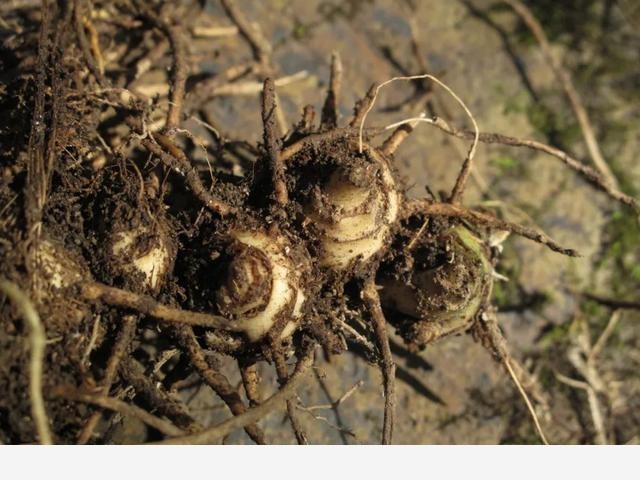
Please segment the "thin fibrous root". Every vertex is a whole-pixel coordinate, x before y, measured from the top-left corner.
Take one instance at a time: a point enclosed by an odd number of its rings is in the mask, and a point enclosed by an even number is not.
[[[197,170],[193,167],[184,153],[167,137],[156,133],[152,139],[148,138],[141,139],[141,143],[148,151],[156,156],[161,160],[163,164],[183,177],[194,195],[208,208],[212,211],[222,216],[235,213],[236,211],[235,207],[229,205],[213,195],[207,190],[199,176]],[[165,151],[161,146],[161,143],[169,152]]]
[[[186,55],[187,49],[185,48],[184,35],[180,27],[172,25],[168,27],[166,31],[169,38],[174,57],[173,70],[173,75],[171,88],[169,108],[166,121],[166,128],[169,130],[177,128],[180,126],[183,105],[186,89],[186,82],[188,74],[188,65],[186,59]]]
[[[29,331],[30,346],[29,391],[32,418],[35,425],[38,438],[41,444],[50,445],[53,441],[43,397],[42,388],[43,365],[46,343],[46,336],[44,328],[39,316],[33,304],[24,292],[15,284],[15,283],[0,277],[0,289],[16,306],[26,323]]]
[[[374,102],[377,94],[377,89],[376,84],[372,84],[367,92],[364,97],[357,102],[354,108],[354,115],[352,119],[349,124],[350,127],[356,127],[359,125],[363,125],[367,115],[368,111],[372,108]]]
[[[618,182],[602,154],[587,112],[575,87],[568,72],[554,55],[546,35],[542,26],[528,7],[518,0],[504,0],[517,14],[534,35],[540,46],[549,66],[560,83],[567,97],[577,119],[591,158],[597,169],[601,174],[606,184],[613,189],[618,189]]]
[[[340,55],[337,51],[333,51],[331,58],[331,69],[329,87],[324,105],[322,110],[321,123],[321,127],[330,128],[335,128],[338,124],[338,109],[339,101],[342,85],[342,81],[343,69]]]
[[[207,98],[218,96],[252,96],[262,92],[264,87],[264,83],[257,81],[239,81],[237,82],[229,82],[220,84],[216,86],[211,86],[207,91]],[[310,76],[309,72],[304,69],[293,74],[275,78],[273,81],[275,87],[281,88],[306,79]],[[278,118],[282,118],[282,111],[278,110]]]
[[[243,414],[247,409],[238,393],[223,374],[214,369],[208,361],[193,332],[192,328],[188,326],[178,326],[175,330],[177,336],[188,356],[192,365],[193,365],[201,377],[227,405],[231,411],[235,416]],[[246,432],[253,441],[257,444],[262,445],[266,444],[265,438],[262,429],[255,424],[250,424],[244,427]]]
[[[299,445],[308,445],[308,439],[300,423],[300,421],[297,415],[297,401],[291,398],[286,400],[287,415],[290,421],[296,440]],[[282,385],[286,384],[289,378],[289,374],[286,362],[281,350],[276,348],[274,350],[274,361],[279,382]]]
[[[190,432],[202,431],[202,426],[192,418],[184,404],[171,397],[167,392],[160,388],[153,379],[146,375],[143,366],[136,360],[129,358],[121,362],[120,370],[120,374],[125,381],[134,388],[137,394],[143,397],[150,405],[154,410],[170,419],[179,427]]]
[[[535,410],[531,402],[527,393],[517,375],[512,365],[515,361],[511,356],[508,349],[506,340],[500,330],[497,319],[493,310],[487,309],[479,315],[479,319],[474,325],[472,331],[474,338],[482,344],[491,354],[496,361],[503,364],[523,399],[533,421],[540,438],[545,445],[549,445]]]
[[[169,132],[179,127],[181,120],[182,111],[186,89],[186,83],[189,72],[187,60],[187,50],[184,37],[184,33],[179,26],[170,24],[154,15],[149,12],[148,17],[167,37],[172,51],[173,60],[172,77],[169,106],[167,115],[165,128]]]
[[[259,389],[260,379],[256,363],[246,363],[240,360],[238,362],[243,384],[248,401],[249,399],[250,406],[254,406],[258,405],[262,402]]]
[[[270,63],[272,50],[271,46],[264,36],[261,30],[254,24],[250,23],[241,10],[236,5],[234,1],[230,0],[221,0],[221,3],[226,13],[229,17],[236,25],[240,33],[250,46],[254,57],[259,63],[266,65]]]
[[[537,431],[542,441],[545,445],[549,445],[537,415],[533,406],[527,394],[518,378],[515,373],[511,364],[510,358],[506,357],[503,360],[504,365],[512,379],[522,397],[533,420]]]
[[[186,92],[186,83],[189,73],[189,69],[187,59],[187,50],[183,31],[181,27],[170,23],[164,19],[159,17],[152,9],[138,5],[142,10],[142,16],[151,23],[165,35],[169,41],[172,52],[173,62],[170,92],[169,106],[165,124],[165,129],[169,135],[173,135],[173,131],[180,125],[184,100]]]
[[[296,368],[286,384],[278,391],[260,405],[249,409],[246,412],[200,432],[159,442],[159,444],[181,444],[185,445],[196,444],[209,444],[227,435],[237,429],[243,428],[247,425],[255,423],[282,405],[289,398],[294,395],[299,385],[304,378],[306,373],[313,364],[314,356],[314,350],[313,346],[309,346],[300,357],[297,363]]]
[[[119,413],[124,416],[130,416],[138,419],[147,425],[157,430],[168,437],[175,437],[184,435],[185,431],[171,423],[161,418],[154,415],[135,405],[129,404],[117,398],[111,397],[104,395],[87,393],[71,388],[62,387],[58,386],[53,389],[52,396],[90,404]]]
[[[563,247],[556,242],[543,232],[538,230],[502,220],[485,213],[469,209],[459,205],[455,205],[447,203],[433,203],[427,200],[412,200],[406,204],[404,214],[405,218],[412,215],[417,214],[428,216],[440,216],[465,220],[477,225],[483,225],[500,230],[508,231],[532,240],[543,245],[556,252],[572,257],[579,257],[580,255],[577,251]]]
[[[134,337],[138,322],[137,316],[133,315],[125,315],[122,320],[122,325],[119,331],[104,373],[104,377],[101,383],[101,392],[103,396],[108,396],[111,386],[114,381],[121,361],[128,349]],[[84,427],[78,436],[77,444],[86,444],[91,437],[102,415],[102,412],[94,412],[87,421]]]
[[[418,124],[420,120],[422,120],[425,114],[423,112],[417,119],[407,120],[394,124],[390,127],[386,127],[387,129],[396,127],[391,135],[385,140],[381,147],[382,152],[387,156],[393,156],[399,147],[413,131]]]
[[[100,86],[104,86],[107,84],[103,71],[94,57],[91,51],[91,45],[86,36],[85,29],[84,14],[87,1],[85,0],[76,0],[74,3],[74,21],[79,45],[83,56],[89,70]]]
[[[640,301],[628,301],[608,298],[585,292],[580,294],[587,299],[593,301],[602,305],[613,309],[617,309],[640,310]]]
[[[575,171],[587,182],[613,199],[640,212],[640,205],[636,199],[620,191],[603,177],[603,175],[591,167],[581,162],[559,149],[535,140],[521,139],[497,133],[480,133],[479,141],[488,144],[499,144],[516,147],[522,147],[545,153],[558,159],[568,167]],[[457,129],[453,127],[441,117],[426,118],[416,117],[389,125],[385,129],[400,128],[406,124],[413,125],[421,122],[433,125],[449,135],[464,139],[471,139],[474,135],[473,131]]]
[[[453,189],[449,198],[449,203],[459,203],[465,188],[467,180],[471,171],[473,158],[477,147],[479,135],[479,129],[476,121],[470,110],[458,95],[446,84],[434,76],[429,74],[424,74],[420,75],[394,77],[378,85],[368,93],[366,98],[371,100],[366,102],[366,107],[361,115],[357,114],[359,126],[359,152],[362,153],[363,149],[363,131],[366,118],[373,107],[378,94],[381,88],[393,82],[401,80],[406,81],[424,79],[428,79],[436,83],[447,91],[463,109],[473,124],[474,132],[474,137],[463,164]]]
[[[169,322],[194,326],[201,326],[214,329],[233,331],[237,330],[233,323],[224,317],[174,308],[157,302],[153,297],[136,293],[95,282],[90,282],[80,286],[80,294],[85,300],[96,301],[101,301],[110,305],[130,308],[146,315]]]
[[[284,173],[284,165],[280,157],[280,148],[277,136],[277,113],[278,107],[276,100],[275,85],[273,79],[267,78],[264,83],[262,94],[262,118],[264,131],[263,134],[263,140],[269,159],[270,172],[272,177],[275,199],[279,205],[284,206],[288,203],[288,195]]]
[[[326,132],[316,133],[308,135],[293,143],[287,146],[281,151],[280,156],[281,161],[285,162],[289,160],[302,150],[305,147],[311,145],[320,145],[324,143],[339,139],[354,137],[359,131],[353,127],[345,127],[330,130]],[[373,136],[375,136],[385,131],[383,129],[375,128],[367,129],[367,133]]]
[[[373,321],[373,328],[378,341],[380,351],[382,355],[382,364],[381,366],[384,380],[385,402],[382,444],[387,445],[391,444],[395,419],[396,399],[395,388],[395,371],[396,367],[391,353],[385,317],[381,307],[380,299],[373,279],[368,279],[365,283],[362,295],[370,313]]]

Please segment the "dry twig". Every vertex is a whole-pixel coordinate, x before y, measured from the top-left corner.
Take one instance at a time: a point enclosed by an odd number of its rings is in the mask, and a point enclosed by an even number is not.
[[[558,380],[575,388],[580,388],[586,391],[587,398],[595,431],[595,442],[600,445],[609,444],[609,434],[606,426],[605,415],[601,397],[610,405],[611,401],[609,390],[598,369],[598,357],[619,322],[621,314],[620,310],[615,310],[611,316],[607,325],[597,340],[595,344],[591,345],[590,332],[587,322],[581,318],[577,319],[574,341],[574,345],[567,351],[567,357],[574,368],[578,371],[585,381],[574,380],[560,374],[556,375]]]

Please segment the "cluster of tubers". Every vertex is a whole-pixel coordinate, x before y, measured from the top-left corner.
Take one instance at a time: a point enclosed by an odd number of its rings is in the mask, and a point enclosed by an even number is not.
[[[163,431],[169,437],[198,429],[157,383],[150,386],[136,374],[138,358],[147,359],[146,372],[166,369],[176,378],[196,372],[225,402],[237,419],[248,411],[235,388],[216,368],[215,354],[227,354],[237,360],[252,414],[265,405],[255,393],[256,362],[265,360],[275,365],[282,391],[295,391],[287,382],[313,363],[314,346],[321,345],[327,354],[340,353],[359,341],[368,359],[381,363],[385,392],[384,442],[391,442],[395,374],[387,328],[392,325],[410,349],[419,350],[441,338],[475,329],[490,303],[496,250],[484,237],[487,230],[511,231],[573,256],[543,234],[461,206],[460,201],[480,133],[468,109],[450,89],[430,75],[398,77],[372,88],[356,105],[349,125],[338,125],[338,104],[341,66],[337,54],[333,59],[329,90],[319,123],[311,106],[306,107],[301,121],[284,133],[276,126],[277,108],[274,80],[265,79],[262,94],[263,143],[247,149],[254,156],[224,163],[224,143],[218,134],[220,162],[203,170],[191,156],[192,134],[179,127],[187,111],[185,94],[190,90],[186,52],[178,29],[146,8],[134,5],[131,17],[166,36],[173,60],[166,121],[151,120],[162,115],[157,103],[117,84],[117,75],[105,75],[93,61],[100,38],[82,42],[89,72],[60,71],[84,86],[77,96],[60,89],[60,97],[85,99],[77,107],[90,132],[76,138],[53,138],[47,143],[60,150],[49,152],[53,166],[26,164],[27,222],[24,259],[6,261],[19,266],[12,275],[30,289],[46,323],[47,334],[62,339],[49,360],[71,384],[108,396],[118,381],[146,394],[152,407],[176,423]],[[406,183],[393,166],[396,149],[420,121],[434,124],[452,135],[474,139],[450,197],[410,200],[406,193]],[[415,117],[381,129],[364,129],[366,115],[372,110],[379,88],[394,80],[428,79],[445,88],[471,117],[475,132],[456,131],[437,118]],[[239,76],[257,72],[261,79],[275,72],[265,64],[265,55],[232,2],[222,0],[225,8],[260,61]],[[74,3],[77,36],[88,35],[91,16],[84,19],[82,2]],[[89,169],[71,167],[62,161],[69,151],[84,159],[98,158]],[[80,427],[79,441],[87,442],[101,417],[98,411]],[[255,417],[241,425],[258,444],[264,441]],[[290,399],[287,408],[299,443],[305,441],[295,424],[295,408]],[[375,136],[389,128],[398,128],[382,143],[374,145]],[[295,356],[299,367],[290,373],[287,360]],[[58,416],[66,418],[66,405],[61,403]],[[56,89],[40,87],[43,105],[45,93]],[[149,318],[161,322],[149,329]],[[63,42],[52,50],[65,51]]]

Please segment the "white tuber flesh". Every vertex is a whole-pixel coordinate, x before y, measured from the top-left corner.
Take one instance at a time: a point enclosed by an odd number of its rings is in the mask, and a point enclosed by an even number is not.
[[[157,290],[168,273],[171,262],[171,249],[168,239],[161,234],[155,235],[146,226],[140,226],[129,230],[120,231],[114,234],[111,250],[122,274],[141,273],[144,277],[144,286],[146,290]],[[140,248],[139,243],[147,236],[148,243],[146,247]]]
[[[320,265],[336,269],[345,269],[357,259],[363,262],[375,255],[383,246],[391,225],[397,218],[399,198],[391,171],[385,160],[374,149],[369,149],[370,154],[378,164],[379,170],[371,185],[357,186],[348,179],[344,173],[335,172],[322,190],[322,195],[335,213],[331,216],[324,216],[311,206],[309,217],[322,232]]]
[[[235,319],[235,324],[253,342],[260,340],[272,329],[278,320],[286,318],[288,322],[280,335],[281,340],[289,337],[297,327],[296,319],[300,316],[305,297],[300,285],[300,274],[292,261],[287,255],[287,247],[284,242],[261,232],[240,231],[231,235],[241,250],[232,261],[227,282],[217,293],[217,302],[221,311],[230,313]]]
[[[83,302],[75,300],[71,301],[67,300],[67,295],[60,295],[56,290],[69,288],[82,281],[91,279],[90,271],[82,258],[73,254],[61,244],[52,240],[41,240],[38,245],[36,253],[37,270],[42,281],[41,286],[42,299],[45,299],[49,309],[49,314],[59,320],[67,321],[71,324],[77,324],[88,314],[88,310]]]
[[[44,240],[39,243],[37,254],[37,261],[45,279],[49,286],[56,289],[66,288],[89,276],[87,267],[77,260],[73,258],[63,246],[48,240]]]

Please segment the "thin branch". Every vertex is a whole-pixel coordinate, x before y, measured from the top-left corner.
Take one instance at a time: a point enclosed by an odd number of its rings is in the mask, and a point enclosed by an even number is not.
[[[330,404],[326,404],[316,405],[305,407],[306,410],[311,411],[317,410],[330,409],[335,410],[350,397],[360,388],[364,385],[364,380],[359,380],[348,389],[341,397],[334,401]]]
[[[374,345],[370,341],[351,326],[343,320],[339,318],[336,320],[343,333],[349,334],[352,338],[369,352],[372,353],[374,352]]]
[[[310,366],[313,364],[314,355],[313,348],[311,346],[301,357],[298,362],[296,368],[286,385],[260,405],[249,409],[243,414],[227,420],[219,424],[199,432],[181,437],[169,439],[161,442],[156,442],[159,444],[180,444],[184,445],[197,444],[209,444],[227,435],[235,430],[256,422],[270,413],[284,403],[289,398],[294,395],[297,388],[303,379]]]
[[[606,184],[615,190],[619,189],[617,180],[603,157],[587,112],[573,83],[570,75],[559,60],[553,54],[550,45],[544,30],[529,8],[519,0],[504,0],[517,14],[528,27],[538,42],[546,59],[548,64],[562,87],[576,116],[588,150],[594,164],[604,179]]]
[[[331,422],[326,417],[314,414],[311,409],[297,403],[296,408],[306,413],[310,416],[315,420],[323,422],[333,429],[337,430],[340,434],[344,435],[348,435],[353,438],[357,438],[355,432],[347,428],[342,427]]]
[[[567,357],[576,370],[586,379],[586,388],[584,388],[587,394],[587,398],[595,432],[595,443],[601,445],[606,445],[608,442],[608,437],[604,419],[603,410],[600,399],[598,397],[598,391],[602,391],[602,388],[596,388],[596,386],[601,386],[602,381],[593,361],[583,361],[581,353],[582,347],[574,347],[568,351]]]
[[[429,223],[429,218],[426,218],[423,223],[416,233],[415,233],[413,237],[405,247],[405,251],[407,252],[411,251],[426,229],[428,227]]]
[[[558,372],[555,372],[555,376],[558,381],[567,385],[573,388],[584,390],[588,396],[588,400],[592,417],[597,434],[597,441],[601,444],[606,441],[606,435],[604,432],[604,424],[595,392],[593,388],[586,382],[574,379],[566,376]]]
[[[457,205],[446,203],[433,203],[427,200],[412,200],[406,204],[405,216],[410,216],[415,214],[439,216],[462,219],[477,224],[483,225],[500,230],[508,231],[524,237],[546,246],[552,250],[567,256],[576,257],[581,256],[575,250],[563,247],[556,242],[543,232],[538,230],[502,220],[488,214],[470,209]]]
[[[40,443],[44,445],[49,445],[53,443],[42,392],[42,386],[43,366],[46,343],[46,336],[44,328],[39,316],[33,304],[24,292],[14,282],[1,278],[0,283],[0,288],[15,305],[28,327],[30,343],[29,392],[32,416]]]
[[[621,317],[621,310],[615,310],[609,319],[607,325],[595,343],[589,353],[587,361],[593,363],[600,354],[609,339],[613,333]]]
[[[382,363],[381,367],[384,380],[385,402],[383,433],[383,438],[382,443],[386,445],[391,444],[395,419],[396,400],[395,387],[395,372],[396,368],[390,348],[385,317],[382,310],[378,293],[373,279],[368,279],[365,283],[362,295],[370,313],[373,321],[373,328],[377,338],[382,356]]]

